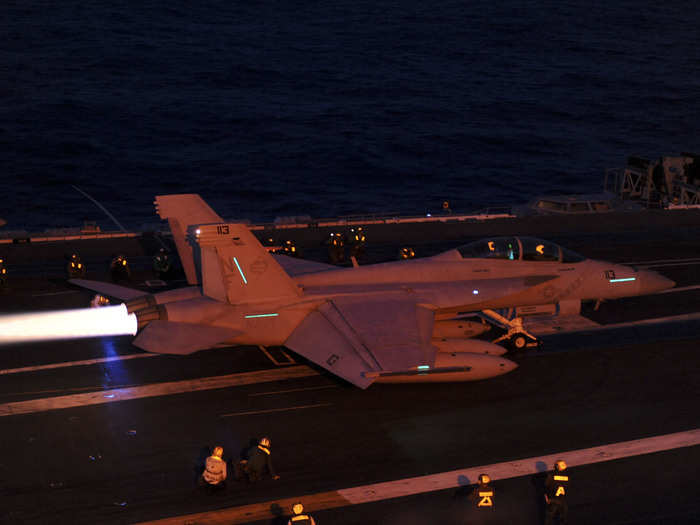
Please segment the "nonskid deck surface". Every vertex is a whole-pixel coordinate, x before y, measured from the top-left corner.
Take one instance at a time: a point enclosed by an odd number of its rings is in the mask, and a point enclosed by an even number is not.
[[[548,336],[543,350],[514,357],[521,366],[511,374],[478,383],[419,385],[375,385],[362,392],[302,362],[277,366],[258,348],[216,349],[186,357],[146,356],[132,346],[128,337],[9,346],[0,350],[0,407],[5,455],[2,460],[4,507],[0,513],[2,523],[131,523],[294,497],[532,457],[700,428],[700,399],[697,321],[680,318],[649,328],[634,322],[652,317],[678,317],[700,311],[700,292],[691,291],[606,303],[584,315],[597,324],[632,323],[618,329]],[[576,468],[578,496],[572,500],[572,522],[592,522],[611,515],[611,523],[652,523],[667,514],[681,523],[697,515],[697,505],[689,494],[700,459],[697,446]],[[402,518],[425,522],[438,514],[442,523],[459,523],[468,516],[458,488],[315,513],[319,523],[395,522]],[[252,439],[266,434],[272,438],[275,466],[283,478],[250,486],[232,483],[222,495],[197,492],[195,482],[208,448],[221,443],[228,459],[236,458]],[[642,241],[634,236],[614,247],[581,236],[575,249],[585,254],[614,252],[620,262],[672,261],[657,269],[683,286],[699,283],[696,244],[658,235]],[[3,312],[84,306],[91,294],[65,286],[58,275],[20,275],[0,296]],[[499,482],[499,505],[518,523],[536,523],[533,478],[528,476]],[[141,273],[133,277],[138,284],[149,278],[145,250]],[[670,497],[653,488],[661,485],[671,487]],[[32,410],[11,412],[20,403]],[[610,489],[601,497],[601,480]],[[635,498],[614,495],[616,489]]]

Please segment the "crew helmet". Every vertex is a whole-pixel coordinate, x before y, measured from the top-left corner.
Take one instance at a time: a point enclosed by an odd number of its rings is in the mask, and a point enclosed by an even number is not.
[[[213,451],[212,455],[216,457],[221,458],[223,454],[223,447],[219,446],[216,446]]]
[[[487,484],[490,482],[490,478],[488,475],[484,474],[480,474],[478,478],[479,483],[483,484]]]
[[[555,463],[555,469],[558,471],[564,471],[567,467],[565,461],[561,460],[557,460]]]
[[[264,437],[260,439],[259,444],[264,447],[268,447],[269,448],[271,444],[270,441],[270,439],[268,437]]]
[[[304,508],[302,504],[301,503],[297,503],[293,505],[292,509],[294,514],[297,515],[301,514],[303,512]]]

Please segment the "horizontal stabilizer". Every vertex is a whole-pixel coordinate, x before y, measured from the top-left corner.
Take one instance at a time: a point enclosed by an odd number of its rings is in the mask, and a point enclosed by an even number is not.
[[[83,279],[68,279],[69,283],[83,288],[97,292],[105,296],[114,298],[125,301],[138,297],[141,297],[149,294],[146,292],[110,283]]]
[[[200,350],[208,349],[233,338],[241,333],[233,329],[199,324],[158,320],[154,320],[147,325],[134,340],[133,344],[142,349],[153,353],[187,355]]]

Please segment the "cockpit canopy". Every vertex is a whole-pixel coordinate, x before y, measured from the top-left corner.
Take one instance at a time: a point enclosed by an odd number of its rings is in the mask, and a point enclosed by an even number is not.
[[[543,261],[573,263],[582,261],[586,258],[577,253],[562,247],[552,242],[531,237],[496,237],[479,240],[462,246],[456,249],[464,259],[478,258],[501,259],[519,261]]]

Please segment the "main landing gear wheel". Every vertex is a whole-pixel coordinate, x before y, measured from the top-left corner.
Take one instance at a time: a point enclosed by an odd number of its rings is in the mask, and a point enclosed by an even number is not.
[[[528,344],[529,338],[525,334],[519,333],[513,335],[510,339],[509,343],[514,350],[521,350],[525,349]]]

